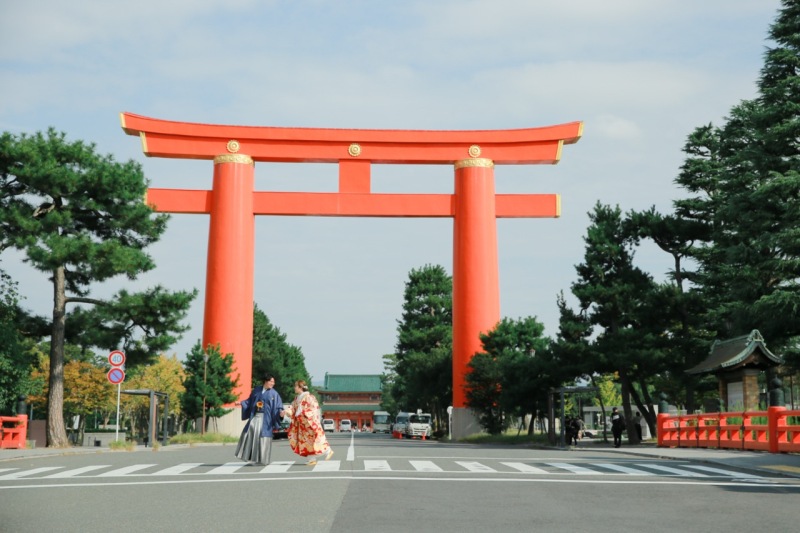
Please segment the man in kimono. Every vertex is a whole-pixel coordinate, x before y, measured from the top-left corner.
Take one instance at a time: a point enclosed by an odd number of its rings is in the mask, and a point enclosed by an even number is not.
[[[242,412],[242,419],[248,421],[243,430],[238,443],[235,454],[241,460],[264,465],[270,464],[273,430],[279,428],[285,414],[282,400],[279,394],[274,390],[275,380],[273,374],[267,373],[263,375],[263,385],[253,389],[248,399],[241,402]]]

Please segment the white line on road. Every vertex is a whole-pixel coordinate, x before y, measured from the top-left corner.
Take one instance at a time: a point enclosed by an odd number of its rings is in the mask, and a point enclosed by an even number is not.
[[[364,460],[364,466],[366,471],[391,471],[388,461],[384,460]]]
[[[81,474],[98,469],[107,468],[112,465],[92,465],[65,471],[42,477],[46,479],[59,478],[65,478],[74,477]]]
[[[203,463],[182,463],[156,472],[151,475],[176,475],[192,469],[203,465]]]
[[[123,476],[139,470],[155,466],[158,464],[138,464],[130,466],[117,469],[107,472],[99,474],[97,477],[106,477]]]
[[[259,473],[284,473],[288,471],[292,465],[294,465],[296,461],[277,461],[265,466]]]
[[[350,444],[348,448],[346,460],[349,461],[353,461],[355,458],[354,443],[354,439],[355,433],[351,433],[351,435]]]
[[[205,474],[211,474],[215,475],[220,474],[230,474],[234,473],[238,470],[244,466],[250,464],[246,462],[230,462],[224,464],[209,471]]]
[[[528,464],[519,462],[502,462],[502,464],[517,470],[521,472],[528,473],[545,474],[549,473],[546,470],[538,468]]]
[[[497,471],[481,463],[477,462],[454,461],[455,463],[461,466],[467,470],[471,472],[475,472],[490,473]]]
[[[634,475],[644,475],[648,476],[655,475],[651,472],[642,470],[628,467],[616,464],[608,463],[591,463],[595,466],[627,474]]]
[[[17,479],[26,476],[37,474],[43,472],[54,470],[64,467],[58,467],[44,467],[12,473],[0,476],[0,480],[11,479]]]
[[[689,465],[685,465],[685,467],[713,473],[721,474],[721,475],[733,477],[742,478],[762,479],[761,476],[738,472],[715,468],[701,465]]]
[[[546,464],[558,468],[563,469],[576,474],[593,475],[599,474],[599,472],[576,465],[571,464],[567,463],[556,462],[546,463]]]
[[[330,472],[339,471],[341,465],[341,461],[333,460],[318,462],[316,466],[314,466],[313,471],[316,472]]]
[[[408,462],[418,471],[427,472],[441,472],[444,470],[431,461],[418,461],[412,460]]]
[[[681,469],[674,468],[656,464],[639,464],[636,466],[653,469],[669,473],[683,476],[694,477],[707,477],[706,475]]]

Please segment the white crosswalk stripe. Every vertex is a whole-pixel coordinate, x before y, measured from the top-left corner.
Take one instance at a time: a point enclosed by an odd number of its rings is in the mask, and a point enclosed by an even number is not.
[[[634,475],[640,475],[647,476],[656,475],[652,472],[649,472],[644,470],[632,468],[625,466],[616,464],[608,463],[591,463],[595,466],[602,468],[627,474]]]
[[[763,479],[757,475],[701,465],[678,463],[680,468],[659,463],[585,463],[551,462],[537,463],[533,461],[470,461],[443,459],[428,460],[390,459],[370,459],[351,461],[319,461],[316,465],[310,466],[301,461],[277,461],[257,469],[245,467],[254,465],[239,461],[222,464],[182,463],[151,472],[142,472],[160,465],[156,464],[136,464],[105,471],[111,465],[94,465],[60,471],[64,466],[56,466],[27,469],[5,468],[0,470],[0,480],[59,479],[79,477],[83,479],[95,477],[101,478],[122,477],[137,473],[141,476],[169,476],[192,475],[223,476],[227,475],[278,474],[309,472],[339,472],[346,465],[345,471],[385,472],[408,471],[408,464],[415,471],[425,473],[468,472],[482,474],[501,474],[505,473],[547,475],[569,473],[579,475],[616,475],[620,473],[635,476],[669,475],[682,477],[701,478],[715,476],[735,478]]]
[[[110,465],[92,465],[56,473],[45,476],[43,477],[48,479],[57,478],[68,478],[73,477],[92,471],[110,467]]]
[[[98,477],[109,477],[124,476],[150,467],[157,466],[156,464],[138,464],[116,469],[111,471],[98,474]]]
[[[295,461],[278,461],[270,463],[263,468],[259,473],[283,473],[288,472],[291,466],[295,464]]]
[[[431,461],[425,461],[411,460],[410,463],[415,470],[425,472],[441,472],[444,470]]]
[[[761,477],[756,475],[715,468],[702,465],[689,465],[685,465],[685,467],[726,476],[741,478],[759,479]]]
[[[154,473],[153,475],[177,475],[203,465],[203,463],[183,463],[159,471]]]
[[[548,471],[525,463],[517,462],[503,462],[500,464],[503,464],[518,471],[526,473],[544,474],[548,474]]]
[[[553,462],[551,463],[545,463],[548,465],[571,472],[576,474],[591,475],[596,475],[601,473],[594,470],[589,469],[579,465],[575,465],[568,463]]]
[[[392,471],[388,461],[384,460],[364,460],[365,471]]]
[[[313,472],[330,472],[339,471],[341,466],[341,461],[335,460],[331,460],[327,461],[322,461],[317,463],[313,468]]]
[[[213,475],[222,474],[232,474],[236,472],[241,468],[250,464],[246,462],[229,462],[215,468],[205,473]]]
[[[0,480],[11,479],[17,479],[23,477],[27,477],[35,475],[43,472],[55,470],[64,467],[42,467],[29,470],[25,470],[7,474],[0,476]]]
[[[707,477],[706,475],[682,469],[675,468],[656,464],[649,463],[645,464],[638,464],[637,466],[648,468],[677,475],[681,476],[692,477]]]
[[[455,461],[455,463],[463,467],[469,471],[474,472],[479,472],[486,473],[497,472],[496,470],[478,462],[473,462]]]

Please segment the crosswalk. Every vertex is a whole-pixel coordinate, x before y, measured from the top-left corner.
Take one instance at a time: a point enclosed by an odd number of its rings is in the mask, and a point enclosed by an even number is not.
[[[687,463],[667,464],[656,462],[619,463],[597,462],[568,463],[564,462],[509,461],[473,461],[440,459],[430,460],[382,459],[367,459],[351,461],[321,461],[312,466],[300,461],[275,461],[268,465],[258,465],[237,461],[222,464],[182,463],[168,466],[151,463],[146,463],[115,467],[111,465],[93,465],[70,469],[58,466],[51,466],[27,469],[9,468],[0,468],[0,481],[35,479],[108,478],[143,476],[149,477],[202,475],[207,476],[227,476],[237,474],[265,474],[353,472],[365,472],[442,473],[558,475],[605,476],[665,476],[670,477],[760,479],[760,476],[719,468]]]

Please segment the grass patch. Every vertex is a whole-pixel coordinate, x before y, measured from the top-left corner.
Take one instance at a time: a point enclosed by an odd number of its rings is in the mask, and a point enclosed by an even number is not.
[[[173,436],[169,439],[169,444],[187,444],[212,443],[238,443],[238,437],[223,434],[206,432],[205,434],[195,433],[184,433]]]
[[[124,440],[119,440],[109,442],[109,448],[112,450],[121,451],[125,450],[129,451],[133,451],[136,447],[136,443],[133,441],[128,441]]]

